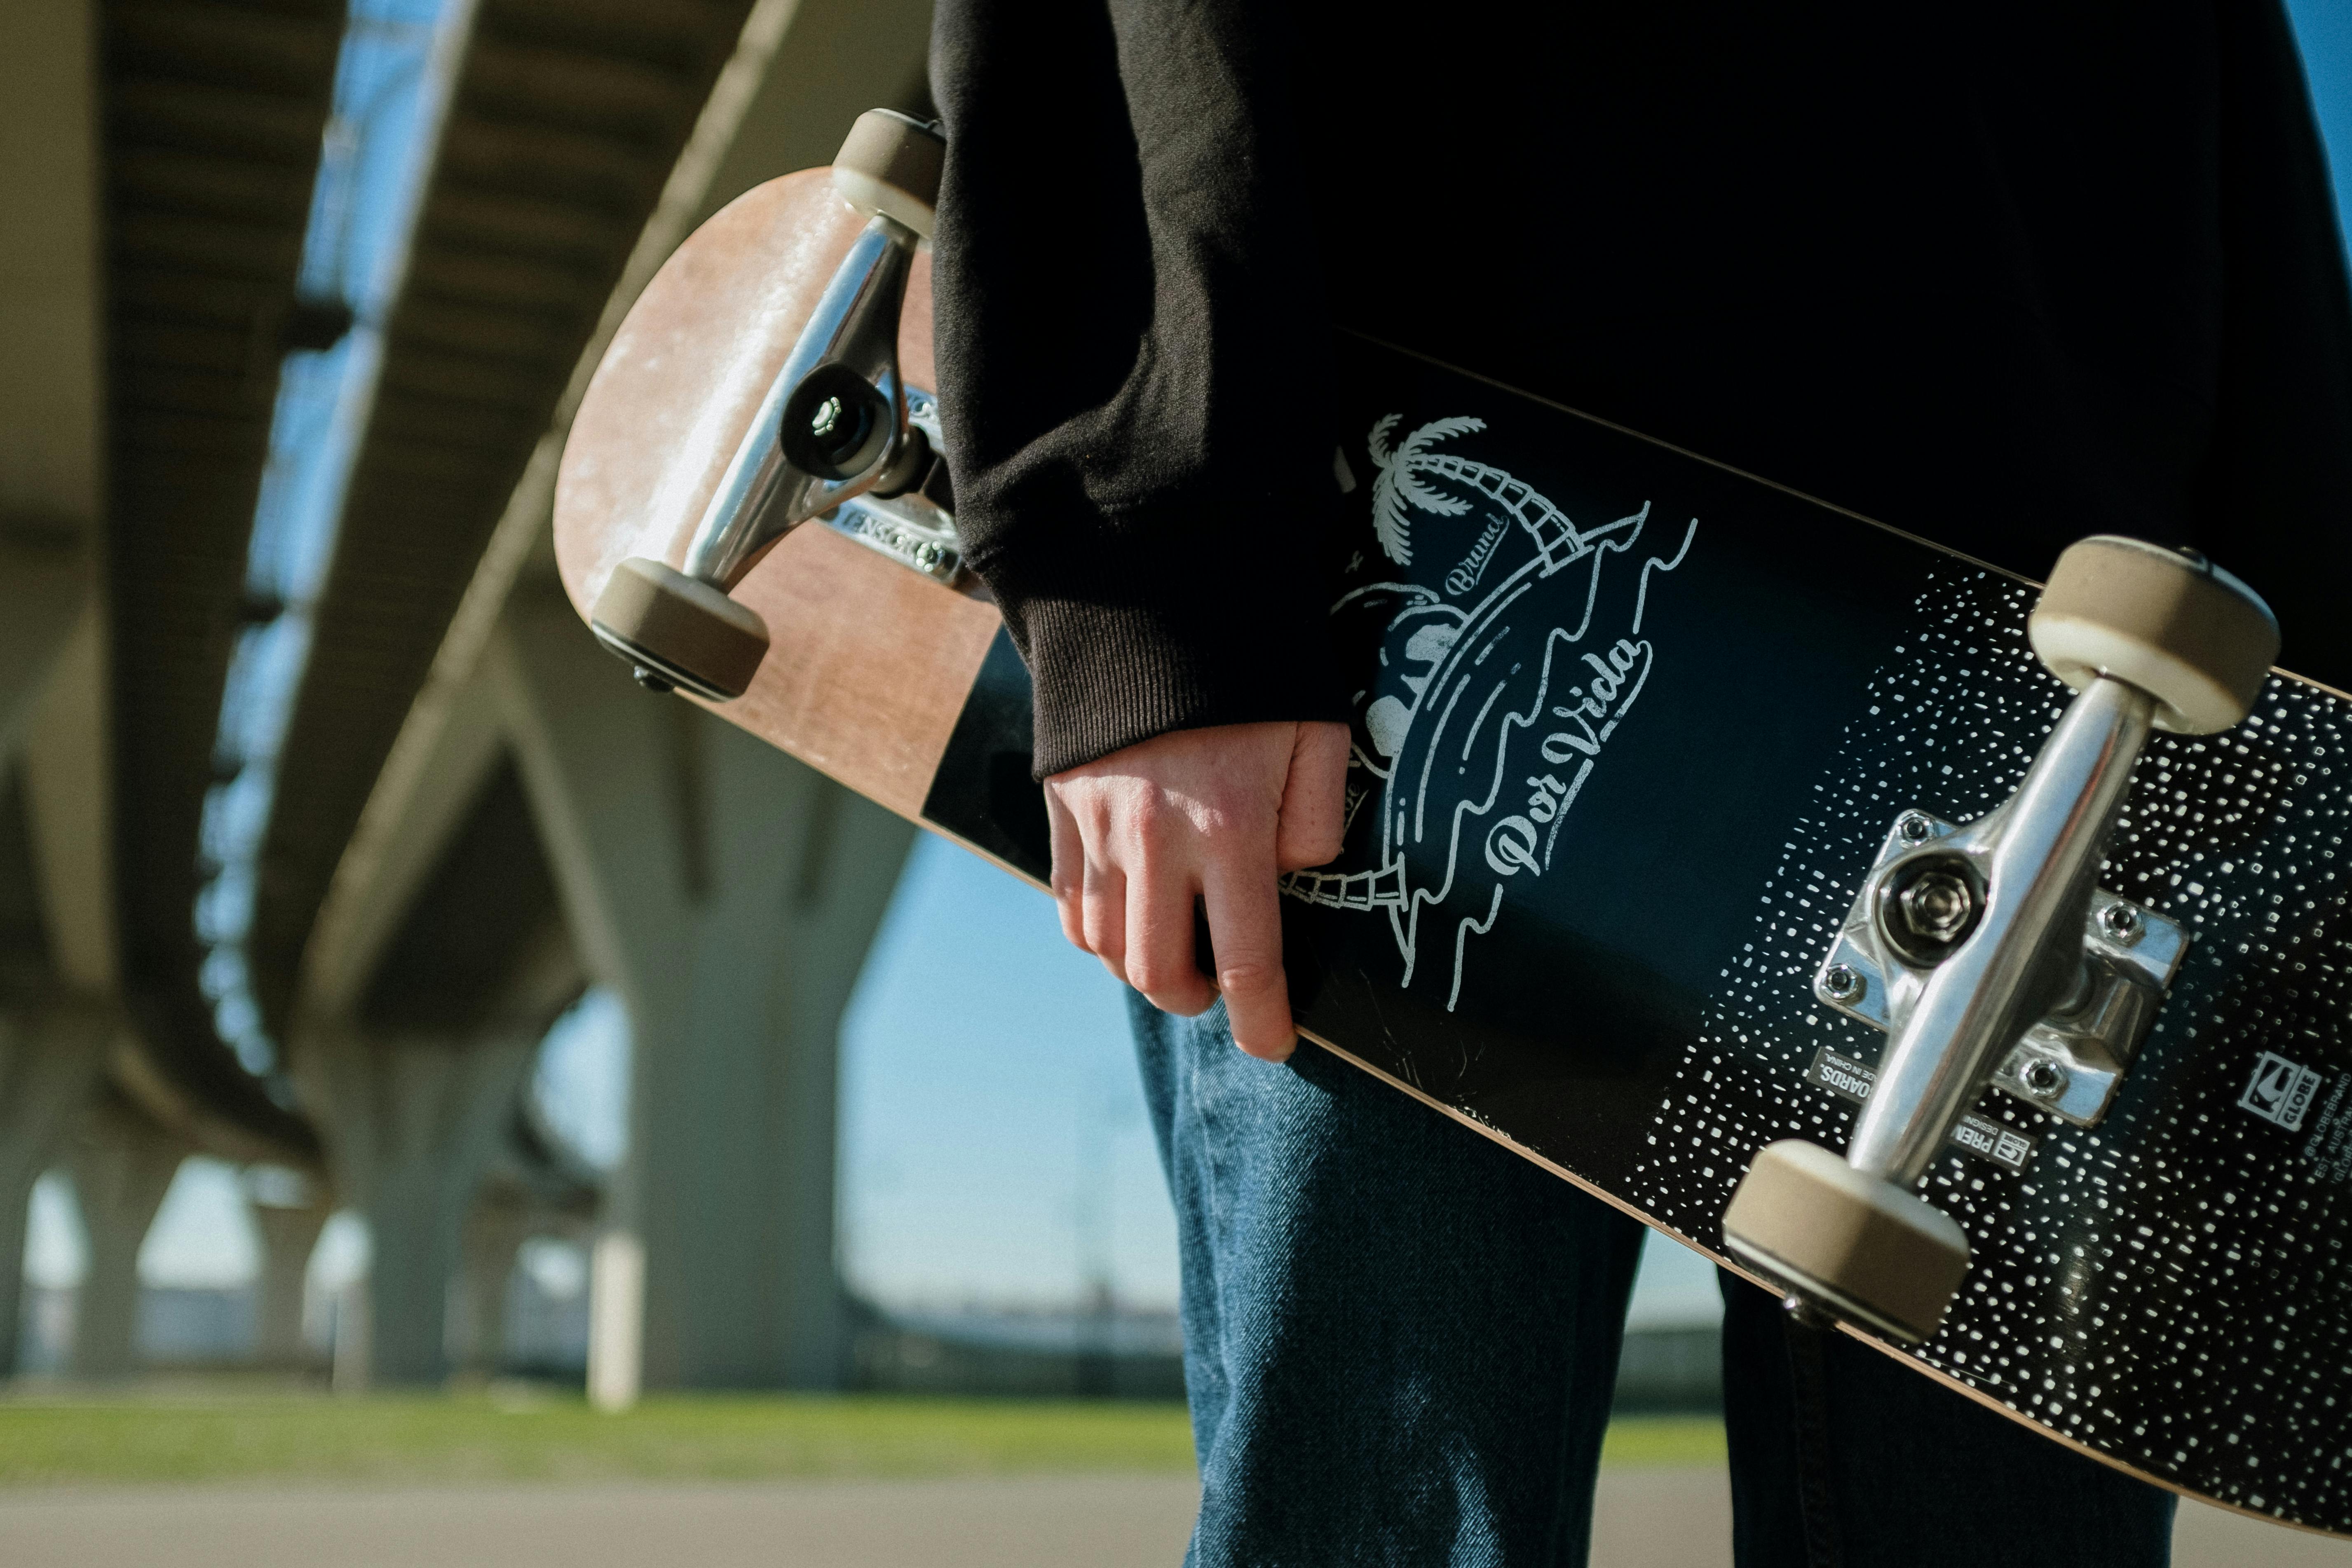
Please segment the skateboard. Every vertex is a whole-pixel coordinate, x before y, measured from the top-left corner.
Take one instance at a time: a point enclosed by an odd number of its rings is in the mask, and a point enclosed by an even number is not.
[[[1302,1031],[1319,1045],[2032,1430],[2161,1485],[2251,1515],[2352,1535],[2352,698],[2271,668],[2277,631],[2253,593],[2200,558],[2107,537],[2070,549],[2044,588],[1876,522],[1366,336],[1339,334],[1329,629],[1357,677],[1343,855],[1283,881],[1286,959]],[[647,686],[700,702],[884,805],[1041,884],[1050,865],[1043,804],[1030,775],[1030,682],[994,608],[959,557],[930,356],[928,235],[941,151],[928,129],[880,111],[863,117],[836,164],[762,184],[709,220],[659,272],[614,341],[570,433],[554,508],[559,565],[574,605]]]

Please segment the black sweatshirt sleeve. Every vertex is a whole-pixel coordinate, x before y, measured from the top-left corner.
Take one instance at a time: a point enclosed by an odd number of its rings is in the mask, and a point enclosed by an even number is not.
[[[2352,291],[2322,146],[2292,30],[2279,0],[2222,0],[2218,6],[2219,225],[2221,273],[2221,349],[2212,441],[2204,468],[2196,542],[2263,594],[2282,623],[2282,667],[2345,689],[2352,684]]]
[[[1041,777],[1171,730],[1242,721],[1345,717],[1325,638],[1323,538],[1335,499],[1331,438],[1317,398],[1328,342],[1291,117],[1291,47],[1286,6],[1263,0],[940,0],[930,71],[949,140],[934,268],[940,388],[967,558],[992,588],[1036,682],[1035,770]]]

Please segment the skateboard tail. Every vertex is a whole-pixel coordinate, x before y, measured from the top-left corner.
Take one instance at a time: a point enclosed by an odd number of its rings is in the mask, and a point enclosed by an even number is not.
[[[868,216],[769,385],[697,524],[681,565],[632,557],[615,571],[592,613],[591,625],[602,645],[633,665],[639,682],[657,691],[680,688],[712,700],[732,700],[747,691],[770,647],[769,631],[755,611],[727,597],[755,561],[790,531],[865,496],[904,497],[924,486],[939,465],[930,439],[913,421],[897,356],[901,318],[918,243],[929,233],[944,148],[936,128],[890,111],[874,110],[859,119],[835,163],[835,188]],[[919,540],[913,548],[937,558],[942,546]]]

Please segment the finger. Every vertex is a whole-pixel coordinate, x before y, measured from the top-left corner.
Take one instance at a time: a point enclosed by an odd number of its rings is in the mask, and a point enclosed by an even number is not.
[[[1082,945],[1100,958],[1111,973],[1124,983],[1128,979],[1124,963],[1126,948],[1126,878],[1122,869],[1101,856],[1098,846],[1089,846],[1086,856],[1084,885],[1081,897]]]
[[[1194,960],[1193,911],[1198,878],[1190,866],[1146,864],[1129,878],[1126,904],[1128,923],[1125,967],[1129,982],[1161,1010],[1191,1016],[1205,1010],[1215,1000],[1216,991]]]
[[[1084,847],[1076,818],[1056,790],[1045,789],[1050,829],[1051,860],[1049,885],[1066,941],[1082,949],[1086,948],[1081,903],[1085,877]]]
[[[1276,862],[1284,872],[1324,865],[1338,858],[1342,847],[1346,775],[1351,738],[1348,727],[1339,723],[1318,722],[1299,724],[1279,810]]]
[[[1297,1038],[1281,959],[1282,942],[1277,889],[1262,842],[1254,854],[1229,852],[1209,864],[1202,890],[1217,969],[1217,978],[1236,1044],[1247,1054],[1273,1061],[1286,1060],[1295,1047]]]

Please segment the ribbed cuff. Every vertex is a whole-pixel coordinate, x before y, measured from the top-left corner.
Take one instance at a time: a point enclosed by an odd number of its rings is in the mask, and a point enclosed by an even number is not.
[[[1034,561],[1027,550],[1005,550],[972,563],[992,589],[1037,689],[1037,779],[1176,730],[1283,720],[1346,720],[1348,706],[1328,637],[1328,590],[1318,528],[1299,526],[1296,515],[1269,529],[1255,529],[1249,546],[1222,528],[1180,533],[1113,531],[1110,549],[1098,532],[1087,539],[1086,573],[1053,552]],[[1032,541],[1073,541],[1073,533],[1037,531]]]
[[[1171,731],[1244,722],[1346,720],[1348,710],[1326,635],[1325,606],[1318,602],[1273,603],[1271,595],[1252,595],[1237,604],[1229,593],[1217,602],[1191,606],[1116,605],[1065,600],[1033,600],[1022,606],[1014,634],[1032,671],[1036,693],[1034,773],[1041,779]]]

